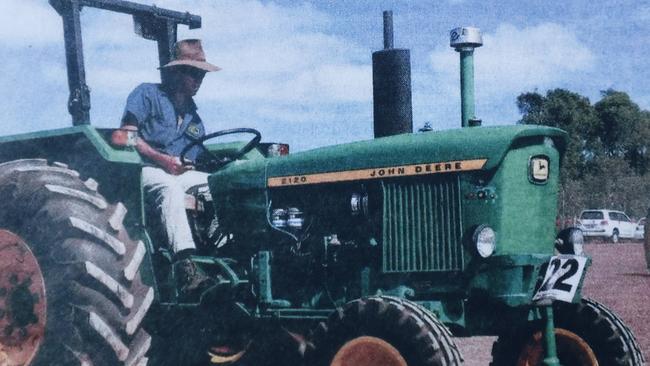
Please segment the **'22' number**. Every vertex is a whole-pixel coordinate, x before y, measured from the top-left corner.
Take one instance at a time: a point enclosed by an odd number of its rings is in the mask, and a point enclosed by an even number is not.
[[[552,288],[561,291],[570,292],[573,286],[564,282],[571,277],[576,274],[579,268],[579,264],[577,260],[572,258],[567,260],[562,266],[560,258],[554,258],[550,263],[552,273],[551,278],[561,269],[568,269],[564,274],[560,276],[554,284]]]

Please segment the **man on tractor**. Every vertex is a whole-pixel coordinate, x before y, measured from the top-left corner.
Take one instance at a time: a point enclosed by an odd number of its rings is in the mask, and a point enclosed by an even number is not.
[[[193,166],[181,161],[180,154],[192,142],[205,135],[205,129],[193,99],[200,87],[206,73],[220,70],[220,68],[207,62],[199,39],[189,39],[177,42],[175,46],[174,59],[162,67],[164,77],[162,84],[144,83],[135,88],[128,97],[121,123],[122,127],[113,137],[115,144],[132,144],[143,158],[145,165],[142,170],[142,182],[148,202],[160,211],[161,219],[173,258],[174,274],[179,288],[182,293],[192,292],[210,278],[199,271],[190,257],[195,252],[196,248],[185,211],[184,196],[186,191],[192,187],[207,184],[207,173],[196,171]],[[193,146],[185,156],[190,161],[194,161],[201,151],[200,146]],[[136,137],[127,142],[129,133]]]

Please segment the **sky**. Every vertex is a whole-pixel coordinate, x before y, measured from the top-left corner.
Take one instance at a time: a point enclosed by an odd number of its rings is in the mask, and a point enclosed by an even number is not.
[[[372,53],[383,48],[382,11],[393,10],[395,47],[410,49],[414,131],[428,122],[437,130],[460,127],[459,56],[449,45],[449,30],[459,26],[474,26],[481,29],[484,45],[475,51],[476,115],[487,125],[511,125],[521,118],[515,103],[519,93],[565,88],[598,101],[601,91],[610,88],[628,93],[642,109],[650,110],[650,64],[650,0],[632,1],[574,0],[570,1],[412,0],[267,1],[253,0],[157,0],[155,6],[202,15],[202,29],[192,30],[179,26],[179,38],[201,38],[208,60],[223,69],[208,75],[195,99],[208,132],[235,127],[251,127],[260,130],[265,141],[290,143],[292,151],[372,138]],[[0,44],[3,49],[0,96],[0,113],[3,123],[2,135],[68,127],[72,124],[67,109],[68,92],[61,18],[45,0],[0,0]],[[117,127],[129,92],[141,82],[159,82],[156,43],[135,36],[131,17],[85,7],[82,13],[84,51],[87,81],[92,93],[91,124],[101,127]],[[153,5],[151,0],[140,0],[142,4]]]

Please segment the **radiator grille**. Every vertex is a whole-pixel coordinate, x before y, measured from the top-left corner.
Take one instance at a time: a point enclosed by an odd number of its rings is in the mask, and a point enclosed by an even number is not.
[[[383,184],[383,272],[423,272],[460,270],[463,266],[463,259],[461,243],[461,232],[462,232],[459,179],[457,174],[433,179],[413,181],[387,182]]]

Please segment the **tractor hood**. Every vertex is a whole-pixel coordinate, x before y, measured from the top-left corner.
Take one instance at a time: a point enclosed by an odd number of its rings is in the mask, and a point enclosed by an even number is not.
[[[363,175],[382,174],[394,173],[399,169],[405,169],[406,172],[427,169],[445,168],[445,164],[452,170],[488,170],[497,166],[511,147],[518,141],[529,138],[540,138],[549,137],[562,154],[566,144],[566,133],[559,129],[549,127],[525,125],[520,126],[478,127],[412,134],[405,134],[351,143],[319,148],[282,157],[252,161],[239,161],[216,173],[210,178],[211,186],[216,186],[218,191],[231,189],[235,190],[316,183],[322,183],[364,179]]]

